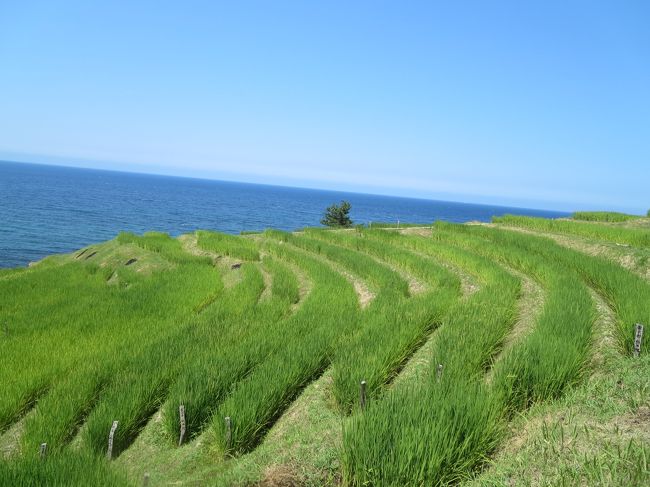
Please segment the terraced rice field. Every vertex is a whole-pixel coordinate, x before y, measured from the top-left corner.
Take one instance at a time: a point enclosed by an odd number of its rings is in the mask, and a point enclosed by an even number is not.
[[[332,230],[312,229],[291,233],[269,230],[261,234],[233,236],[204,231],[175,238],[160,233],[130,234],[62,256],[52,256],[28,268],[0,271],[0,485],[292,485],[413,486],[430,485],[647,485],[650,481],[650,355],[647,350],[650,316],[650,228],[634,219],[634,225],[503,217],[490,225],[435,224],[429,227]],[[647,326],[639,357],[635,357],[635,324]]]

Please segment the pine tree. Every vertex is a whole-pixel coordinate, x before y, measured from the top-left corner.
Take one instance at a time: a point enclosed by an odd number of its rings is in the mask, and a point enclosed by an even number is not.
[[[351,208],[350,203],[342,200],[340,205],[333,204],[326,209],[325,216],[321,220],[321,224],[331,227],[351,227],[353,223],[349,216],[349,212]]]

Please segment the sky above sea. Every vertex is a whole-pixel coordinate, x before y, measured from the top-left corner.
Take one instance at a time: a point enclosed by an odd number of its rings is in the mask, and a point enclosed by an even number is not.
[[[0,2],[0,159],[263,183],[557,209],[610,209],[646,213],[650,154],[650,3],[641,1],[611,2],[573,1],[345,2],[259,1],[227,2],[198,1],[180,2],[138,1],[85,2],[80,0]]]

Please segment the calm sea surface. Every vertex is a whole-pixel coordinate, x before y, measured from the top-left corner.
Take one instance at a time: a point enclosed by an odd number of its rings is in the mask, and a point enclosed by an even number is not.
[[[397,222],[429,223],[437,219],[458,222],[476,220],[487,221],[494,215],[510,213],[550,217],[566,216],[565,213],[525,209],[293,188],[138,174],[4,162],[0,162],[0,267],[22,266],[54,253],[66,253],[93,243],[114,238],[121,231],[141,232],[156,230],[176,235],[200,229],[210,229],[230,233],[238,233],[243,230],[261,230],[269,227],[292,230],[306,226],[317,226],[326,206],[344,199],[350,201],[352,207],[351,216],[354,222]]]

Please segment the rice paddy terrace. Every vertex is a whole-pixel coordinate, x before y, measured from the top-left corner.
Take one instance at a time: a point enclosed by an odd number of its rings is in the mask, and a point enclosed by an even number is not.
[[[0,270],[0,485],[269,485],[429,486],[434,485],[648,485],[650,481],[650,355],[647,347],[650,319],[650,220],[615,219],[603,222],[504,217],[489,225],[435,223],[432,227],[364,228],[336,231],[310,229],[292,234],[273,230],[239,237],[204,231],[175,238],[160,233],[126,234],[68,255],[53,256],[27,268]],[[638,324],[645,324],[646,336],[639,336]]]

